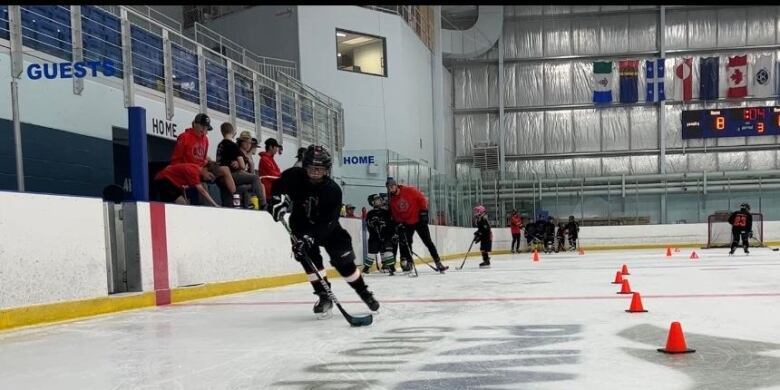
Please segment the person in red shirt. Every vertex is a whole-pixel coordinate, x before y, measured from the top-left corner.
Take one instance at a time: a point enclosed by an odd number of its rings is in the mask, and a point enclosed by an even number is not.
[[[261,158],[258,167],[258,174],[260,177],[265,193],[265,198],[270,200],[271,194],[272,183],[279,178],[281,174],[280,169],[274,159],[274,157],[278,152],[281,147],[277,141],[273,138],[268,138],[265,142],[265,151],[259,154]]]
[[[513,210],[510,219],[510,228],[512,237],[511,250],[512,253],[520,253],[520,241],[522,225],[522,218],[518,215],[517,210]]]
[[[412,240],[414,232],[418,234],[430,253],[438,270],[442,272],[450,268],[442,264],[436,248],[431,238],[428,223],[428,203],[423,194],[414,187],[398,185],[392,177],[387,177],[386,186],[390,199],[390,209],[392,217],[398,224],[398,234],[403,236],[400,242],[401,264],[403,271],[410,271],[412,258],[411,253]]]
[[[179,204],[189,204],[184,196],[184,187],[192,186],[196,187],[200,195],[214,207],[221,207],[216,203],[202,184],[202,180],[210,181],[214,179],[213,173],[208,172],[207,168],[194,163],[180,163],[178,164],[171,164],[161,171],[156,175],[153,183],[156,188],[162,202],[173,202]]]
[[[216,179],[220,180],[230,194],[232,202],[232,196],[236,191],[236,186],[231,174],[230,167],[220,165],[208,157],[207,153],[209,145],[207,133],[213,129],[210,123],[210,118],[205,113],[199,113],[193,120],[192,127],[185,130],[185,132],[179,135],[169,164],[193,163],[201,166],[205,166],[208,170]]]

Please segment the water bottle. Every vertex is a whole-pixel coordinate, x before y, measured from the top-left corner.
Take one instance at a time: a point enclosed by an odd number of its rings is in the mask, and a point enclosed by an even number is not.
[[[254,195],[253,195],[250,200],[253,209],[258,210],[260,209],[258,196]]]
[[[241,202],[240,195],[238,194],[233,194],[233,204],[234,208],[240,208],[241,206]]]

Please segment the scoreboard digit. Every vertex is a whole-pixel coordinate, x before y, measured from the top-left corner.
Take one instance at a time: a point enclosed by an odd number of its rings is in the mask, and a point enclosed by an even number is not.
[[[751,107],[698,110],[684,110],[681,115],[682,139],[716,138],[721,137],[740,137],[753,136],[780,135],[780,106],[772,106],[770,107]]]

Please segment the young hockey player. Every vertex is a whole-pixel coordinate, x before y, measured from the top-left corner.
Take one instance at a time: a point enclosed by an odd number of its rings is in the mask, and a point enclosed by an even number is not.
[[[744,253],[749,255],[749,237],[752,237],[752,217],[749,204],[744,203],[740,205],[740,210],[732,213],[727,221],[732,227],[732,241],[729,255],[733,255],[737,246],[738,246],[741,237]]]
[[[395,271],[395,255],[398,244],[397,236],[394,240],[395,232],[395,223],[392,219],[389,211],[386,207],[385,198],[379,194],[375,194],[368,197],[368,202],[374,208],[368,212],[366,217],[367,223],[367,229],[369,234],[368,241],[368,255],[364,260],[363,273],[369,273],[372,265],[376,262],[378,255],[381,251],[382,269],[387,270],[392,277]]]
[[[529,224],[525,226],[525,237],[529,251],[533,250],[533,245],[535,234],[536,229],[536,225],[534,222],[530,222]]]
[[[547,221],[544,225],[544,252],[548,253],[552,252],[554,244],[555,234],[555,226],[553,216],[549,216]]]
[[[566,238],[565,235],[566,229],[566,225],[561,221],[558,225],[556,235],[556,245],[555,252],[557,253],[565,250],[565,242]]]
[[[568,216],[568,222],[566,228],[568,236],[570,248],[569,250],[574,251],[577,249],[578,241],[578,236],[579,228],[578,224],[575,220],[574,216]]]
[[[522,219],[516,210],[512,210],[512,213],[510,219],[510,230],[512,238],[511,247],[511,253],[520,253],[520,240],[521,230],[523,226],[522,223]]]
[[[542,217],[538,217],[540,218],[535,222],[535,228],[533,234],[533,240],[532,244],[534,249],[538,251],[543,250],[544,246],[545,239],[546,223]]]
[[[480,204],[473,209],[474,218],[473,225],[478,229],[474,233],[474,242],[479,242],[481,254],[482,254],[483,262],[479,264],[480,268],[490,268],[490,258],[489,253],[492,249],[492,231],[487,216],[486,208]]]
[[[319,247],[324,247],[330,258],[330,262],[372,311],[378,310],[379,304],[369,289],[356,265],[350,234],[339,225],[340,208],[342,203],[342,190],[328,175],[332,165],[331,155],[324,147],[310,144],[303,156],[303,167],[292,167],[284,171],[279,178],[273,183],[269,208],[275,221],[279,221],[286,213],[290,212],[289,222],[292,233],[298,240],[298,245],[292,246],[295,259],[301,263],[319,300],[314,307],[314,313],[320,318],[327,317],[332,308],[333,303],[315,273],[319,273],[328,283]],[[316,268],[312,268],[306,257],[310,259]]]

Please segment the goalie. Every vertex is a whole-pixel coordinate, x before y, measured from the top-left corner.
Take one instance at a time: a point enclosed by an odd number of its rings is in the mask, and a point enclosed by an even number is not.
[[[395,255],[398,247],[398,238],[395,232],[396,228],[395,223],[392,219],[385,200],[384,194],[373,194],[368,197],[368,203],[374,208],[366,214],[367,228],[369,234],[368,241],[368,253],[364,261],[362,273],[369,273],[371,266],[375,263],[381,250],[381,255],[382,269],[388,271],[390,276],[394,276],[396,259]]]
[[[740,210],[733,213],[729,217],[728,222],[732,227],[732,241],[729,255],[733,255],[741,238],[744,251],[745,254],[749,254],[749,243],[748,239],[753,237],[752,228],[752,216],[750,212],[750,205],[746,203],[740,204]]]

